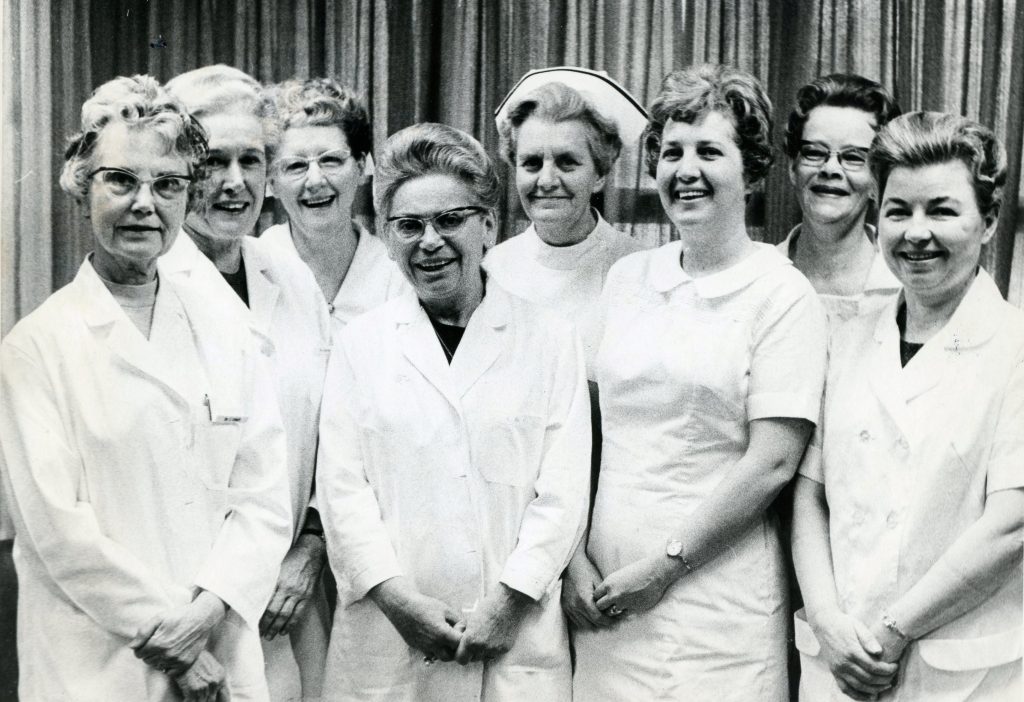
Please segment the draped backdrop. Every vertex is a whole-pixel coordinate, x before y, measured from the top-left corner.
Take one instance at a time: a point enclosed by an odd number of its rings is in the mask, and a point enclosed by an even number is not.
[[[1018,305],[1024,300],[1024,195],[1020,180],[1024,115],[1024,1],[1001,0],[524,0],[504,2],[481,0],[254,0],[242,3],[223,0],[6,0],[3,7],[2,248],[0,252],[0,331],[4,331],[72,277],[91,244],[83,214],[57,186],[65,136],[76,129],[80,106],[95,86],[120,74],[149,73],[163,81],[183,71],[218,61],[236,66],[265,82],[329,74],[364,94],[370,107],[376,148],[397,129],[422,120],[445,122],[474,134],[496,156],[499,144],[491,113],[505,93],[529,68],[572,64],[608,72],[647,106],[667,71],[700,61],[726,62],[751,72],[763,81],[776,107],[777,144],[797,87],[817,75],[850,70],[879,80],[893,90],[904,109],[940,110],[964,114],[994,128],[1007,147],[1010,163],[1007,193],[998,233],[983,258],[1005,294]],[[652,244],[672,237],[645,176],[606,195],[607,218]],[[778,242],[798,218],[780,148],[778,163],[752,202],[749,217],[755,237]],[[504,201],[504,237],[519,230],[521,216],[511,186]]]

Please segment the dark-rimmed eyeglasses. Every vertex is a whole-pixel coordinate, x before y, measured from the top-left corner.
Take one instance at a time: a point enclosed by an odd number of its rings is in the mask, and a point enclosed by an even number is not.
[[[194,180],[191,176],[179,174],[168,174],[149,179],[143,179],[131,171],[114,167],[102,167],[94,170],[88,175],[89,179],[99,175],[99,180],[106,190],[116,196],[136,196],[142,184],[149,184],[152,194],[164,200],[173,200],[179,197],[188,190],[189,184]]]
[[[326,175],[335,175],[340,172],[351,157],[351,151],[345,147],[325,152],[312,159],[301,157],[293,157],[277,159],[274,163],[274,168],[282,179],[297,180],[305,177],[309,171],[310,164],[315,162],[322,173]]]
[[[848,172],[856,172],[865,168],[868,160],[866,149],[852,147],[847,149],[832,151],[820,145],[811,143],[803,143],[799,150],[799,160],[805,164],[812,166],[819,166],[824,164],[835,154],[841,167]]]
[[[474,206],[467,206],[446,210],[428,217],[402,216],[387,218],[388,230],[397,238],[404,242],[409,243],[419,240],[424,234],[428,223],[432,225],[435,231],[442,236],[451,234],[459,230],[472,215],[490,212],[485,208]]]

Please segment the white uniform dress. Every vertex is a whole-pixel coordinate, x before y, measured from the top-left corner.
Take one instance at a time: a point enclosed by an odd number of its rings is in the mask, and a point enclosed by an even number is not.
[[[352,224],[358,236],[357,248],[345,277],[333,301],[327,305],[334,337],[355,317],[412,289],[395,263],[389,258],[386,247],[380,239],[374,236],[354,220]],[[286,223],[270,227],[260,236],[261,240],[286,249],[298,256],[289,225]]]
[[[168,260],[185,262],[194,272],[193,277],[208,284],[208,295],[224,297],[226,304],[233,304],[246,322],[274,344],[273,365],[276,392],[287,438],[289,479],[293,522],[293,540],[298,536],[312,498],[320,404],[330,345],[331,326],[321,292],[312,274],[297,255],[254,237],[242,239],[242,258],[245,268],[249,304],[248,309],[216,268],[185,233],[181,233],[168,253]],[[271,696],[275,702],[317,699],[320,695],[330,622],[327,600],[322,588],[318,588],[302,620],[290,635],[262,641]]]
[[[472,316],[449,367],[430,321],[413,294],[398,298],[352,322],[339,337],[330,362],[323,404],[317,490],[339,592],[323,693],[328,700],[536,702],[561,702],[571,698],[571,675],[567,632],[560,604],[560,576],[581,536],[587,510],[590,438],[588,395],[580,347],[569,324],[489,283],[485,299]],[[472,610],[500,581],[538,601],[525,616],[512,650],[494,661],[461,666],[453,662],[424,665],[424,653],[411,649],[366,593],[380,582],[403,574],[422,593],[444,601],[457,613]]]
[[[226,619],[213,631],[212,651],[226,668],[233,700],[267,700],[257,624],[276,582],[278,567],[290,541],[291,517],[288,503],[284,436],[266,358],[247,325],[236,323],[231,310],[190,281],[190,270],[175,270],[161,259],[157,264],[159,284],[149,340],[134,326],[86,260],[73,282],[58,291],[13,329],[0,347],[0,456],[13,500],[16,531],[14,556],[19,578],[18,637],[21,700],[94,702],[181,699],[167,676],[136,658],[127,643],[154,616],[191,601],[195,587],[211,591],[231,607]]]
[[[585,240],[570,246],[552,246],[541,239],[532,224],[522,233],[491,249],[484,260],[484,268],[503,288],[523,298],[553,310],[574,322],[581,338],[589,377],[593,380],[593,367],[601,337],[601,291],[609,269],[618,259],[642,249],[640,243],[611,226],[595,212],[598,223]]]
[[[947,325],[901,368],[896,312],[899,301],[843,327],[834,339],[822,424],[801,466],[800,474],[824,484],[830,513],[830,544],[839,603],[844,611],[870,625],[919,580],[961,534],[982,515],[987,496],[999,490],[1024,488],[1024,313],[1004,301],[989,275],[982,270]],[[1021,672],[1022,638],[1022,571],[1017,567],[984,603],[908,645],[895,690],[884,697],[887,702],[996,702],[1024,699]],[[800,612],[796,620],[796,641],[802,659],[801,701],[845,700],[820,654],[820,646]]]
[[[698,278],[690,278],[680,266],[681,242],[626,257],[612,268],[605,287],[606,324],[597,365],[603,428],[601,473],[587,553],[603,576],[660,551],[748,449],[748,423],[760,418],[796,418],[817,422],[825,372],[827,327],[826,314],[809,282],[771,246],[758,243],[754,252],[726,270]],[[610,629],[575,632],[576,660],[574,698],[581,701],[666,700],[767,702],[787,700],[787,589],[776,520],[767,512],[714,559],[670,586],[661,601],[648,612],[629,615]]]
[[[863,291],[855,295],[818,294],[828,314],[831,330],[835,330],[849,319],[878,310],[893,300],[903,286],[889,269],[882,254],[876,248],[876,252]],[[796,251],[802,226],[798,224],[791,230],[786,239],[777,245],[778,251],[791,259]],[[865,223],[867,234],[874,242],[877,238],[875,227]]]

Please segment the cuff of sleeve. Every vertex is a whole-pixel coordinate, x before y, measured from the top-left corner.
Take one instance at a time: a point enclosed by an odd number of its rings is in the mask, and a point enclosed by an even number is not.
[[[363,599],[372,588],[390,578],[402,576],[403,572],[393,552],[386,555],[382,554],[380,561],[372,564],[353,575],[349,577],[347,586],[345,589],[348,595],[346,605]]]
[[[235,591],[231,586],[225,583],[219,583],[207,578],[197,578],[195,586],[216,595],[252,629],[258,631],[260,619],[273,592],[267,592],[264,597],[247,596]]]
[[[549,566],[525,555],[513,552],[506,563],[499,581],[507,586],[524,594],[536,601],[542,599],[557,581],[559,574],[553,566]]]
[[[798,468],[798,474],[813,481],[824,484],[824,477],[822,463],[822,456],[820,447],[813,444],[809,444],[806,449]]]
[[[995,470],[989,470],[986,483],[986,495],[1003,490],[1024,488],[1024,478],[1019,469],[1001,471]]]
[[[819,417],[821,395],[805,395],[790,393],[762,393],[748,397],[747,405],[747,414],[748,420],[771,418],[792,418],[805,419],[816,424]]]

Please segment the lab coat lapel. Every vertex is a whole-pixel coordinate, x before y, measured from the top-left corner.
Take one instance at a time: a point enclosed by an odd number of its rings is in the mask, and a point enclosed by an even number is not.
[[[270,336],[270,330],[280,294],[280,286],[272,279],[268,262],[264,260],[263,255],[247,238],[243,243],[243,260],[246,267],[250,310],[254,327],[264,336]]]
[[[399,344],[405,357],[448,401],[454,408],[459,409],[459,397],[452,389],[451,371],[429,319],[421,307],[417,298],[412,293],[402,297],[396,304],[397,308],[396,321]]]
[[[465,333],[451,364],[451,373],[453,390],[460,399],[495,361],[501,351],[501,338],[507,324],[509,313],[508,302],[502,291],[492,284],[480,305],[471,317]]]
[[[93,269],[91,262],[87,260],[80,269],[73,283],[78,290],[78,298],[83,318],[91,330],[104,345],[127,365],[155,379],[184,401],[188,401],[189,392],[181,383],[173,369],[164,359],[173,357],[156,353],[157,343],[162,343],[165,333],[177,337],[179,330],[164,329],[170,320],[160,319],[154,310],[154,323],[151,332],[151,340],[147,340],[126,315]],[[176,299],[168,281],[161,280],[157,295],[156,307],[166,305],[171,308],[171,319],[175,322],[183,321],[184,333],[189,334],[187,321],[181,320],[173,310]]]
[[[869,382],[875,395],[884,409],[903,434],[906,434],[910,424],[904,373],[900,363],[899,332],[895,318],[897,305],[902,303],[902,295],[899,300],[887,306],[879,318],[874,331],[869,364]]]

